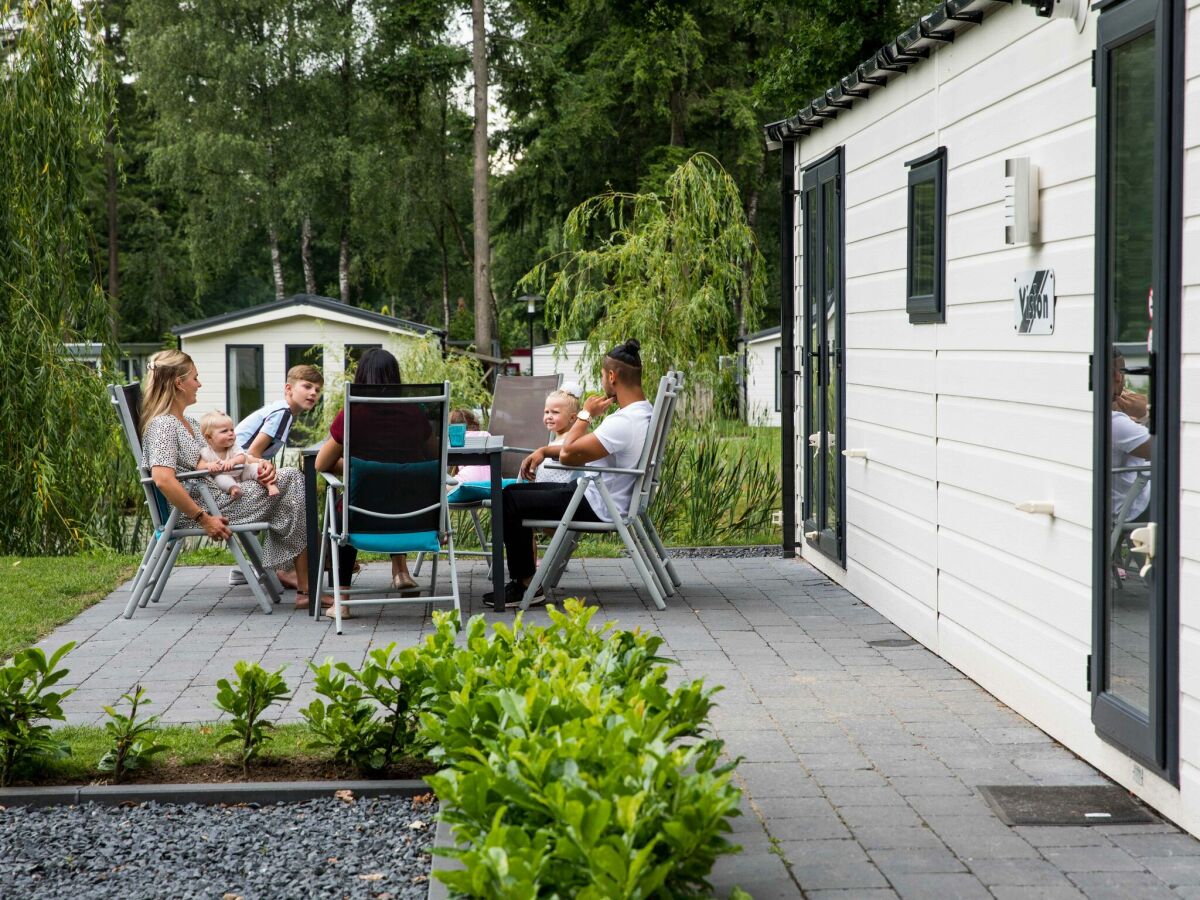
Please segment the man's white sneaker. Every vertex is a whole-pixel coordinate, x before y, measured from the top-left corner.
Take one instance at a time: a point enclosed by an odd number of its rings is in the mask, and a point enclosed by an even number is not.
[[[230,570],[228,577],[228,584],[232,586],[245,585],[248,583],[246,578],[240,568],[235,567]]]

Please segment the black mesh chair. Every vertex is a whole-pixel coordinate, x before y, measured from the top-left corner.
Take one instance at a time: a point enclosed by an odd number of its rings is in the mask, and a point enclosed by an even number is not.
[[[345,385],[343,476],[322,473],[328,485],[324,532],[318,571],[323,571],[327,551],[332,554],[333,610],[337,633],[342,634],[342,606],[449,602],[461,613],[454,548],[447,499],[447,432],[449,382],[438,385]],[[430,553],[433,561],[429,593],[411,597],[389,596],[391,588],[342,587],[336,547],[351,546],[361,551],[391,554]],[[437,559],[440,552],[448,555],[451,593],[437,596]]]

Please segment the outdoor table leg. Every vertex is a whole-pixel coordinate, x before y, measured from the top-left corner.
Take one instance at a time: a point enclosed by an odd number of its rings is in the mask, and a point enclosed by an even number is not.
[[[308,575],[309,615],[315,618],[320,595],[322,573],[318,570],[319,558],[319,530],[317,518],[317,492],[316,453],[306,453],[301,456],[304,486],[304,503],[306,522],[306,542],[308,562]]]
[[[504,597],[504,551],[502,453],[490,453],[492,558],[493,608],[499,611],[505,610]]]

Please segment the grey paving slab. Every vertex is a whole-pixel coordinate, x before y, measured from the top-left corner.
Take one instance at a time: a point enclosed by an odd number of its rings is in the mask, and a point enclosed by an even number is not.
[[[803,562],[774,558],[677,561],[684,587],[662,612],[650,605],[629,560],[574,560],[562,582],[561,596],[580,596],[600,608],[595,619],[658,632],[665,640],[664,652],[680,661],[671,683],[699,677],[724,686],[712,723],[730,758],[743,757],[737,775],[746,795],[733,834],[744,853],[719,861],[711,879],[718,898],[739,887],[758,898],[988,897],[1013,898],[1200,897],[1200,843],[1169,824],[1054,828],[1010,828],[1001,823],[975,790],[981,784],[1093,784],[1106,779],[924,647],[874,648],[868,641],[906,636],[897,627]],[[68,683],[79,690],[63,704],[70,722],[97,723],[103,706],[140,681],[166,722],[219,721],[214,686],[241,658],[284,670],[295,697],[278,711],[279,721],[295,721],[314,694],[308,664],[329,658],[357,665],[374,648],[417,644],[432,628],[426,606],[357,609],[341,636],[286,603],[263,616],[246,587],[229,587],[225,568],[207,567],[176,571],[160,602],[122,620],[127,584],[41,642],[46,648],[76,640]],[[491,586],[482,561],[460,562],[464,613],[483,613],[488,621],[511,621],[512,616],[481,609],[477,598]],[[372,563],[360,577],[360,585],[387,579],[387,565]],[[535,608],[527,617],[544,623],[547,613]]]

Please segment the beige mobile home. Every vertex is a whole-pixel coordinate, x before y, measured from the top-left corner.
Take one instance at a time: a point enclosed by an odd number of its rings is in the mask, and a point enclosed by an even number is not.
[[[1044,0],[1039,4],[949,0],[792,116],[766,127],[792,205],[785,204],[784,262],[783,406],[787,545],[1095,766],[1193,833],[1200,833],[1200,325],[1200,5],[1193,0]]]
[[[178,326],[173,331],[180,339],[181,349],[195,360],[203,384],[197,398],[197,410],[224,409],[237,421],[269,400],[281,399],[287,370],[298,363],[313,363],[323,370],[327,382],[343,373],[348,363],[370,347],[390,347],[406,341],[443,338],[442,330],[349,305],[327,297],[303,294]]]

